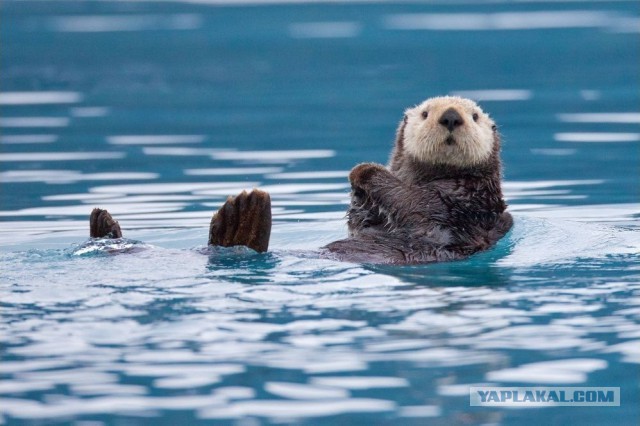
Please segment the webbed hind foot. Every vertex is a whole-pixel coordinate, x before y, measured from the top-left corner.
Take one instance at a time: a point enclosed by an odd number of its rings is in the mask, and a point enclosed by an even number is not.
[[[272,219],[271,214],[271,202],[269,193],[255,189],[249,193],[244,191],[235,197],[229,197],[225,203],[214,215],[211,220],[208,245],[228,247],[233,246],[246,246],[258,252],[266,252],[268,248],[271,230]]]
[[[90,237],[93,238],[112,238],[110,239],[122,238],[122,232],[118,222],[112,218],[108,211],[98,208],[94,208],[90,216]]]

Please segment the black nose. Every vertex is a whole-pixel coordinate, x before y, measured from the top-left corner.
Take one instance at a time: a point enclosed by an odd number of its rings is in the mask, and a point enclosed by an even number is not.
[[[449,109],[445,111],[442,115],[439,120],[439,124],[445,127],[450,131],[452,131],[457,127],[464,123],[463,119],[457,111],[453,108],[449,108]]]

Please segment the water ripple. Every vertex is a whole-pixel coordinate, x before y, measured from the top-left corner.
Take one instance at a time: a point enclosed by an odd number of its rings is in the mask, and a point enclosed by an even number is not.
[[[2,210],[0,214],[0,342],[0,423],[154,424],[263,423],[320,423],[555,424],[569,417],[561,410],[469,410],[469,386],[573,385],[621,387],[622,406],[570,411],[572,422],[635,423],[638,395],[636,367],[640,364],[640,206],[637,202],[637,11],[630,2],[572,2],[573,11],[556,2],[530,2],[525,6],[502,1],[498,10],[486,14],[467,2],[401,4],[301,6],[308,0],[188,0],[169,4],[105,2],[95,5],[73,2],[8,2],[3,5],[2,119]],[[459,262],[401,267],[345,263],[319,258],[317,248],[347,235],[348,172],[358,161],[386,162],[403,107],[443,92],[479,99],[500,125],[506,181],[503,188],[516,223],[495,248]],[[269,253],[259,254],[247,248],[207,248],[208,222],[227,197],[255,186],[271,192],[274,220]],[[94,205],[109,209],[121,223],[126,239],[88,240],[88,216]]]

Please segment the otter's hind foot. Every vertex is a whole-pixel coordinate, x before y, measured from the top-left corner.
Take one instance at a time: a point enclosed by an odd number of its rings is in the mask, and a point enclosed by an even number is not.
[[[266,252],[268,248],[271,230],[271,202],[269,193],[255,189],[249,193],[244,191],[235,197],[229,197],[223,206],[214,215],[211,221],[208,245],[216,246],[246,246],[258,252]]]
[[[112,218],[108,211],[98,208],[94,208],[90,216],[90,237],[95,238],[122,238],[122,232],[118,222]]]

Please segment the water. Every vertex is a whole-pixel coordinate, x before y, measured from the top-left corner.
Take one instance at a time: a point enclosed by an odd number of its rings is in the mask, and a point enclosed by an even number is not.
[[[640,12],[635,1],[397,3],[233,5],[228,2],[7,2],[1,3],[0,97],[1,161],[0,252],[2,323],[0,421],[5,424],[243,424],[635,424],[639,423],[640,303],[638,170],[640,133]],[[493,250],[461,262],[409,267],[376,267],[336,262],[298,255],[346,235],[347,171],[359,161],[385,162],[403,109],[428,97],[455,92],[476,99],[497,121],[504,138],[505,191],[516,225]],[[204,247],[211,213],[231,194],[258,186],[271,192],[275,211],[270,254],[260,255],[244,250],[208,250]],[[469,385],[612,386],[622,389],[620,407],[501,408],[469,407]],[[94,205],[109,209],[120,221],[131,253],[112,256],[107,248],[87,250],[88,216]]]

